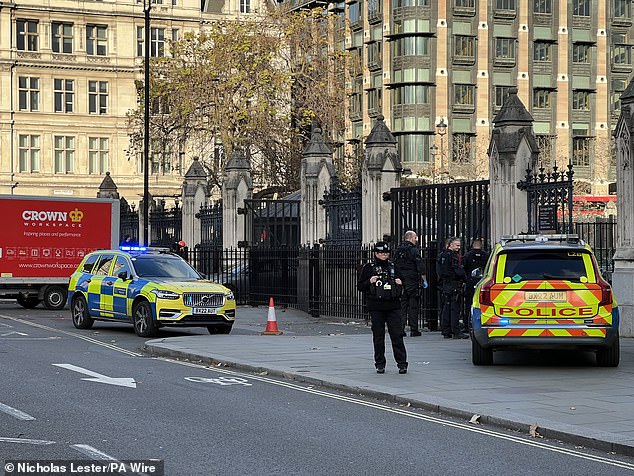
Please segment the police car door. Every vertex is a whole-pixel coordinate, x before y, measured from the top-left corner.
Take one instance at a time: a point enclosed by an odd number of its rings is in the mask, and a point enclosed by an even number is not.
[[[108,275],[114,258],[114,254],[105,253],[100,256],[99,260],[88,285],[88,304],[90,308],[98,317],[112,317],[112,287],[114,280]]]
[[[128,315],[127,305],[128,299],[128,288],[132,281],[132,267],[131,267],[128,256],[117,256],[111,272],[112,278],[114,278],[113,287],[113,309],[115,318],[126,319]]]

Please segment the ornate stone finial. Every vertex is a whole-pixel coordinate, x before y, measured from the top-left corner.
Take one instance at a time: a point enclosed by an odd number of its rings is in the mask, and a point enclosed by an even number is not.
[[[528,111],[518,96],[518,87],[513,87],[509,89],[509,94],[500,110],[493,120],[496,127],[503,125],[513,124],[514,125],[531,125],[534,121],[532,116]]]
[[[309,155],[314,155],[321,156],[330,155],[333,153],[330,149],[325,143],[323,139],[322,133],[322,129],[319,127],[314,127],[311,132],[311,138],[303,153],[304,156]]]
[[[383,144],[396,144],[397,142],[390,130],[385,123],[385,119],[383,115],[379,115],[376,119],[376,122],[372,130],[369,135],[365,141],[366,145]]]
[[[207,174],[201,162],[200,161],[198,156],[194,156],[193,161],[186,173],[185,176],[186,179],[191,179],[196,178],[207,177]]]
[[[97,195],[98,198],[119,198],[119,195],[117,191],[117,187],[110,175],[109,171],[105,172],[105,176],[100,185]]]

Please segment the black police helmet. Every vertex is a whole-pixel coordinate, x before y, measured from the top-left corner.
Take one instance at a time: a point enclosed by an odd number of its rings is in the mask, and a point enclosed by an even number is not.
[[[378,252],[390,252],[389,244],[383,241],[378,241],[380,242],[375,243],[373,250],[375,253]]]

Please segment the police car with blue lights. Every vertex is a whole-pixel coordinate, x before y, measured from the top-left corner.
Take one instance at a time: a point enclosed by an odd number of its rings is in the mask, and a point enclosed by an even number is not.
[[[79,329],[91,329],[95,321],[116,321],[132,323],[137,336],[152,337],[156,335],[159,328],[165,326],[206,327],[211,334],[229,334],[235,320],[236,303],[233,293],[228,288],[205,279],[185,260],[166,249],[129,246],[123,246],[118,250],[99,250],[87,254],[70,278],[68,298],[74,326]]]

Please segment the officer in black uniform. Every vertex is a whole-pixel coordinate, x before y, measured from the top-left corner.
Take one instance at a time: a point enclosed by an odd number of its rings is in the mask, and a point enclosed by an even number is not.
[[[406,336],[405,328],[409,320],[410,332],[410,336],[422,336],[419,327],[420,287],[427,287],[424,263],[416,246],[418,241],[418,237],[415,231],[409,230],[404,235],[404,240],[397,249],[395,254],[394,263],[403,279],[403,294],[401,297],[401,314],[402,336]]]
[[[394,357],[399,370],[399,374],[406,374],[408,365],[406,351],[401,333],[400,302],[400,296],[402,292],[402,284],[401,277],[394,265],[389,259],[390,251],[388,244],[384,242],[377,242],[373,248],[374,260],[363,267],[357,285],[358,290],[365,294],[367,307],[371,320],[371,327],[373,335],[374,355],[375,366],[378,374],[384,374],[386,365],[385,350],[385,330],[386,324],[390,336]]]
[[[439,276],[442,281],[441,291],[443,307],[441,313],[441,333],[446,338],[463,339],[469,337],[468,334],[462,333],[460,329],[461,298],[462,290],[465,280],[465,271],[461,264],[461,259],[459,252],[461,245],[461,240],[457,237],[453,237],[450,241],[447,249],[440,255],[438,266]]]
[[[462,264],[466,274],[465,297],[465,311],[463,316],[463,320],[465,331],[469,333],[470,325],[470,315],[471,305],[476,286],[479,279],[471,276],[471,274],[474,270],[479,268],[483,271],[488,259],[488,253],[482,249],[483,244],[480,239],[474,239],[471,245],[471,249],[462,257]]]

